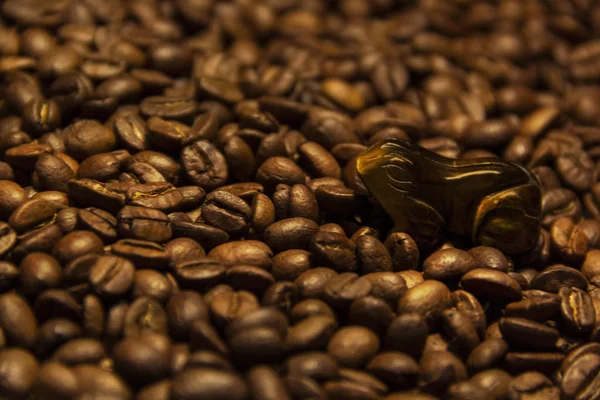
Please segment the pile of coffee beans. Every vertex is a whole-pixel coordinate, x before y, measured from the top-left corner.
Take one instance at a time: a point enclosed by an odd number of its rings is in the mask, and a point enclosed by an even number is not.
[[[5,0],[0,5],[0,399],[50,400],[262,400],[597,399],[600,392],[600,181],[600,6],[590,0]],[[443,232],[431,249],[418,248],[410,234],[399,232],[356,173],[356,158],[369,146],[385,138],[407,139],[447,157],[461,159],[497,156],[527,165],[542,185],[542,229],[534,249],[512,256]]]

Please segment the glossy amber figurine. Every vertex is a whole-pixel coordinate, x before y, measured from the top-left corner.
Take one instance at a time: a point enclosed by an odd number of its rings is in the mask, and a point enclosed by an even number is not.
[[[487,158],[460,160],[446,158],[408,141],[388,138],[372,146],[357,159],[357,170],[368,189],[395,222],[394,230],[410,233],[421,248],[430,248],[438,241],[442,227],[458,235],[469,235],[475,244],[495,247],[508,254],[522,253],[533,247],[538,239],[541,213],[541,191],[537,178],[524,167],[516,163],[499,158]]]

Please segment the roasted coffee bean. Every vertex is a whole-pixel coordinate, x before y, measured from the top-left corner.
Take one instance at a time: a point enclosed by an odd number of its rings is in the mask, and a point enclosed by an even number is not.
[[[441,281],[446,281],[460,277],[471,270],[477,267],[476,260],[467,252],[457,249],[445,249],[436,252],[423,261],[423,265],[424,279],[435,279]]]
[[[69,196],[82,206],[89,207],[96,207],[115,215],[124,205],[126,198],[125,194],[119,191],[112,189],[101,182],[87,179],[81,179],[79,180],[71,180],[68,184],[68,192]]]
[[[572,333],[578,335],[585,335],[596,324],[596,316],[593,304],[592,299],[588,293],[580,289],[573,287],[562,287],[559,291],[559,295],[561,299],[560,313],[562,322],[565,324],[565,328]]]
[[[297,277],[295,281],[299,288],[300,294],[303,298],[320,298],[324,295],[325,286],[329,279],[337,275],[335,271],[329,268],[317,267],[304,272]]]
[[[579,288],[583,290],[587,289],[588,283],[584,276],[580,272],[573,268],[558,264],[549,267],[536,276],[531,282],[530,287],[533,289],[538,289],[557,294],[562,286]]]
[[[244,380],[233,372],[204,368],[192,368],[181,372],[173,378],[171,393],[171,398],[175,400],[188,400],[197,398],[214,399],[226,397],[235,400],[242,400],[247,398],[248,392],[247,386]]]
[[[432,280],[425,280],[424,282],[408,290],[398,301],[397,310],[398,314],[413,313],[418,313],[425,316],[430,327],[436,325],[442,312],[446,309],[450,308],[452,304],[451,293],[445,284]]]
[[[162,333],[166,332],[167,326],[167,317],[165,311],[160,303],[153,299],[148,297],[140,297],[130,304],[124,316],[123,327],[123,332],[126,337],[137,337],[144,332],[148,331],[158,333]]]
[[[542,223],[544,227],[549,228],[554,221],[562,217],[569,217],[578,220],[581,216],[582,211],[580,202],[575,193],[568,189],[560,188],[556,188],[545,192],[542,197]]]
[[[130,383],[136,385],[141,385],[157,381],[167,376],[168,372],[168,360],[171,344],[167,336],[146,332],[135,338],[125,338],[114,346],[114,360],[115,370]]]
[[[120,257],[112,256],[101,256],[95,260],[89,271],[89,282],[96,293],[103,298],[117,298],[127,293],[134,283],[135,267],[131,261]]]
[[[260,398],[266,400],[288,400],[292,399],[282,379],[280,378],[275,370],[267,366],[257,366],[250,370],[247,375],[249,392],[256,398]]]
[[[201,214],[203,221],[225,231],[231,235],[239,234],[247,230],[252,211],[248,204],[238,197],[228,192],[222,191],[215,191],[207,195],[201,209]]]
[[[256,181],[264,186],[266,191],[272,193],[278,184],[285,184],[291,186],[295,184],[304,184],[306,177],[302,169],[295,164],[291,159],[283,157],[271,157],[264,161],[257,170],[256,175]]]
[[[249,312],[259,308],[258,300],[252,293],[244,291],[234,292],[232,291],[219,294],[210,302],[209,307],[213,318],[218,326],[222,327],[234,320],[239,318]]]
[[[165,303],[171,296],[174,288],[168,277],[157,271],[149,269],[138,269],[135,273],[133,286],[132,289],[132,296],[135,298],[145,296],[154,298],[158,300],[162,303]]]
[[[61,278],[61,267],[57,260],[53,257],[44,253],[31,253],[21,260],[19,268],[19,275],[22,289],[25,293],[37,295],[47,289],[55,288],[59,286]]]
[[[22,398],[28,395],[37,380],[39,369],[39,363],[31,353],[25,350],[17,348],[11,348],[0,351],[0,369],[2,372],[2,382],[0,385],[0,394],[8,398]]]
[[[500,321],[500,329],[505,340],[510,344],[522,347],[528,349],[536,348],[542,350],[546,349],[551,351],[555,346],[556,342],[559,337],[558,331],[541,323],[521,318],[512,318],[502,318]]]
[[[110,396],[118,400],[131,398],[131,391],[127,385],[114,373],[106,370],[97,366],[89,365],[81,365],[73,368],[78,383],[80,387],[77,395],[88,396]]]
[[[550,229],[551,247],[552,251],[556,254],[557,258],[568,264],[575,266],[579,266],[584,258],[588,248],[588,241],[584,232],[569,218],[561,218],[554,221]]]
[[[544,321],[553,318],[560,308],[561,299],[558,295],[540,290],[527,290],[523,292],[523,299],[519,301],[508,304],[505,309],[506,315],[512,317],[521,317],[536,321]]]
[[[522,291],[518,283],[507,274],[503,272],[495,270],[478,268],[470,271],[461,278],[461,285],[466,291],[470,292],[479,297],[493,299],[497,301],[517,301],[521,299],[522,295]]]
[[[40,398],[45,397],[53,400],[74,398],[77,394],[78,388],[77,378],[71,369],[61,363],[53,361],[48,361],[41,365],[37,379],[32,390],[34,398]]]
[[[35,343],[38,327],[36,318],[31,307],[24,298],[13,292],[9,292],[0,296],[0,326],[9,344],[19,347],[28,348],[32,348]]]
[[[318,228],[317,224],[313,221],[302,217],[295,217],[278,221],[267,228],[264,233],[264,239],[268,246],[272,248],[275,252],[279,252],[292,249],[308,249],[314,235]]]
[[[390,306],[395,307],[398,300],[408,289],[405,280],[400,275],[390,272],[374,272],[363,276],[370,281],[371,285],[370,295],[380,298],[388,303]]]
[[[372,296],[366,296],[354,300],[351,304],[348,310],[348,323],[363,326],[371,330],[380,336],[384,333],[395,317],[395,313],[390,305],[382,299]]]
[[[188,339],[192,324],[197,320],[208,320],[208,308],[201,296],[195,292],[189,291],[183,291],[173,295],[169,300],[166,310],[169,324],[169,331],[174,337],[182,339]]]
[[[338,325],[337,322],[333,316],[315,314],[307,317],[290,328],[285,339],[285,345],[290,351],[295,352],[314,350],[323,350],[333,335]]]
[[[396,232],[388,236],[384,243],[390,253],[392,258],[393,270],[397,271],[409,269],[416,269],[419,262],[419,249],[413,239],[408,234]]]
[[[420,379],[424,384],[424,389],[429,392],[439,393],[444,391],[452,384],[458,381],[466,379],[467,374],[466,369],[463,363],[455,356],[451,353],[443,351],[432,351],[424,354],[420,362]]]
[[[126,206],[121,209],[117,216],[118,224],[118,228],[121,235],[128,238],[143,240],[155,241],[160,243],[168,241],[172,235],[172,231],[167,216],[162,212],[158,210],[145,207],[131,206]]]
[[[226,160],[221,152],[207,141],[201,140],[184,147],[181,153],[181,158],[186,172],[190,180],[195,184],[205,189],[212,189],[222,185],[228,180],[229,174]]]
[[[311,253],[317,264],[334,269],[338,272],[352,272],[358,270],[358,262],[355,255],[356,249],[354,245],[343,233],[339,233],[323,231],[317,231],[311,239],[310,247]]]
[[[105,244],[114,242],[118,238],[117,223],[117,219],[109,213],[101,209],[91,207],[86,209],[82,209],[77,212],[77,227],[81,229],[86,229],[95,233]]]
[[[324,285],[323,294],[324,301],[334,308],[339,309],[347,309],[354,300],[368,295],[372,287],[370,281],[363,277],[359,277],[356,273],[349,272],[345,272],[338,275],[330,277]]]
[[[89,231],[78,231],[76,230],[64,236],[54,245],[52,253],[57,260],[63,264],[66,264],[80,256],[87,254],[101,253],[103,250],[103,242],[97,235]]]

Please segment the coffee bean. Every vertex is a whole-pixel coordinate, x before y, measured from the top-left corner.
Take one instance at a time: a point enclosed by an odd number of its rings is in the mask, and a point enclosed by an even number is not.
[[[4,292],[8,292],[16,287],[19,280],[20,271],[17,266],[9,262],[4,261],[0,263],[0,291]]]
[[[480,339],[476,327],[467,316],[463,315],[460,311],[452,309],[444,310],[441,315],[441,322],[443,331],[449,339],[451,343],[451,348],[460,354],[467,355],[479,344]]]
[[[478,332],[480,338],[483,338],[486,325],[486,315],[482,306],[475,296],[468,292],[461,290],[457,290],[451,293],[453,306],[464,316],[468,318]]]
[[[425,385],[424,389],[429,392],[439,393],[444,391],[452,384],[466,378],[467,374],[464,364],[455,356],[451,353],[442,351],[426,352],[420,362],[420,378]]]
[[[509,349],[509,345],[506,341],[499,339],[489,339],[482,342],[476,347],[473,350],[468,356],[466,364],[469,370],[474,372],[489,369],[499,365],[506,355]]]
[[[77,213],[77,226],[81,229],[86,229],[95,233],[105,244],[115,242],[118,236],[117,225],[117,219],[109,213],[101,209],[91,207],[86,209],[80,209]]]
[[[61,318],[70,319],[74,321],[79,321],[81,309],[78,300],[66,290],[54,289],[49,289],[38,295],[34,303],[34,310],[36,318],[40,321],[45,321],[54,318]]]
[[[212,145],[206,141],[200,140],[185,147],[181,152],[181,156],[184,167],[189,179],[195,184],[205,189],[211,189],[224,184],[227,180],[229,175],[226,161],[221,152]]]
[[[259,167],[256,173],[256,179],[258,183],[262,184],[267,192],[273,192],[278,184],[285,184],[291,186],[295,184],[305,184],[305,173],[291,159],[283,157],[271,157],[264,161]]]
[[[355,245],[342,233],[322,231],[318,231],[312,238],[310,245],[311,253],[317,263],[326,267],[330,267],[339,272],[349,272],[358,270],[358,264],[355,255]]]
[[[587,333],[595,323],[596,318],[593,304],[590,295],[586,292],[577,288],[571,288],[563,287],[558,291],[561,298],[560,315],[566,329],[577,335],[582,335]]]
[[[370,292],[372,285],[366,278],[360,277],[356,274],[351,272],[343,272],[345,273],[330,277],[324,285],[323,296],[324,301],[334,308],[339,309],[347,309],[353,300],[365,296]]]
[[[95,233],[88,231],[73,231],[60,239],[54,246],[52,253],[57,260],[63,264],[66,264],[80,256],[87,254],[102,253],[104,245],[102,241]]]
[[[503,253],[496,249],[491,247],[483,246],[479,246],[471,249],[468,252],[475,260],[480,268],[488,268],[493,269],[500,270],[504,272],[508,272],[510,266],[509,261]]]
[[[172,385],[171,396],[174,400],[203,399],[229,398],[233,400],[242,400],[247,398],[248,391],[245,381],[235,374],[230,372],[204,368],[194,368],[183,371],[174,377]]]
[[[542,196],[542,212],[543,216],[542,223],[544,227],[549,227],[557,219],[564,217],[570,217],[577,221],[580,217],[582,212],[581,209],[581,204],[574,192],[563,188],[557,188],[546,191]]]
[[[119,233],[123,236],[134,239],[154,241],[161,243],[169,240],[172,235],[172,230],[169,224],[169,220],[165,214],[158,210],[145,207],[131,206],[126,206],[121,209],[117,216]]]
[[[78,160],[82,160],[92,155],[111,151],[117,142],[113,132],[96,121],[90,120],[81,120],[67,127],[65,133],[65,142],[67,153]]]
[[[249,312],[259,308],[258,300],[256,298],[252,293],[244,291],[232,292],[234,291],[219,294],[210,302],[209,307],[213,318],[218,326],[222,327],[241,317]]]
[[[313,350],[320,350],[324,349],[337,328],[338,324],[333,316],[321,315],[318,314],[307,317],[292,327],[287,334],[285,341],[286,346],[290,351],[295,352]]]
[[[416,269],[419,262],[419,250],[413,239],[408,234],[396,232],[388,236],[384,243],[390,253],[392,258],[393,270],[397,271],[409,269]]]
[[[134,298],[145,296],[152,297],[164,304],[171,296],[173,289],[172,285],[168,278],[158,271],[147,269],[138,269],[135,273],[132,290],[132,294]]]
[[[94,364],[99,362],[105,355],[102,343],[98,342],[97,340],[85,338],[79,338],[77,339],[72,339],[61,346],[52,354],[52,359],[66,365],[72,366],[80,364]]]
[[[285,362],[285,369],[290,376],[306,376],[320,382],[338,377],[339,367],[335,359],[326,353],[322,352],[308,352],[290,357]]]
[[[267,366],[257,366],[250,370],[247,375],[249,392],[256,398],[260,398],[266,400],[289,400],[292,398],[289,393],[284,383],[275,370]]]
[[[61,267],[57,260],[53,257],[44,253],[30,253],[20,262],[19,272],[20,280],[24,293],[37,295],[47,289],[58,287],[61,279]]]
[[[0,183],[0,215],[3,219],[7,219],[16,208],[27,200],[25,193],[22,187],[16,183],[11,181],[6,180],[2,180]]]
[[[540,323],[521,318],[513,318],[504,318],[500,320],[500,328],[504,338],[510,344],[522,347],[528,349],[535,348],[543,350],[545,349],[552,350],[554,347],[559,336],[559,332],[557,330]]]
[[[444,281],[459,277],[477,267],[476,260],[467,252],[457,249],[444,249],[434,253],[424,260],[423,265],[424,279],[434,279]]]
[[[36,318],[31,307],[24,298],[13,292],[10,292],[0,296],[0,325],[9,344],[20,347],[27,348],[32,348],[35,343],[38,327]]]
[[[451,307],[452,300],[450,292],[444,284],[433,280],[427,280],[422,283],[408,290],[398,301],[397,310],[398,314],[411,313],[418,313],[425,316],[430,327],[434,326],[437,322],[442,312],[446,309]]]
[[[461,284],[464,289],[478,297],[491,298],[500,301],[516,301],[521,299],[522,295],[522,291],[518,283],[503,272],[495,270],[483,269],[478,268],[472,270],[463,276],[461,280]]]
[[[106,211],[114,215],[125,205],[125,194],[111,188],[100,182],[88,179],[72,180],[68,182],[68,195],[84,207],[96,207]]]
[[[521,317],[537,321],[544,321],[553,318],[559,310],[561,301],[559,296],[557,295],[540,290],[527,290],[523,292],[523,299],[519,301],[508,304],[505,310],[507,316],[516,317]]]
[[[3,397],[10,398],[21,398],[26,397],[38,378],[39,366],[38,362],[32,354],[25,350],[16,348],[0,350],[0,367],[2,379],[0,386],[0,393]]]
[[[165,312],[160,303],[153,299],[148,297],[141,297],[132,302],[128,308],[124,317],[123,328],[125,337],[137,337],[142,333],[148,331],[158,333],[162,333],[166,332],[167,326],[167,317]]]
[[[568,264],[576,266],[580,265],[584,258],[588,247],[588,240],[583,231],[569,218],[561,218],[554,221],[550,230],[551,246],[552,251],[556,254],[557,258]]]
[[[74,373],[80,386],[79,385],[78,395],[83,396],[110,396],[115,399],[122,400],[131,398],[131,391],[125,383],[114,373],[106,370],[97,366],[89,365],[81,365],[73,368]]]
[[[265,241],[275,252],[279,252],[292,249],[307,249],[309,244],[317,230],[318,226],[314,221],[300,217],[295,217],[282,220],[275,223],[268,227],[264,234]]]
[[[578,288],[583,290],[587,289],[588,282],[582,274],[575,269],[559,264],[549,267],[534,278],[530,284],[531,288],[553,293],[558,293],[562,286],[573,287]]]
[[[252,211],[248,204],[238,197],[230,193],[223,191],[214,191],[207,196],[204,203],[201,208],[202,212],[202,218],[205,222],[225,231],[230,234],[236,234],[244,232],[248,228],[248,224],[251,216]]]
[[[114,358],[115,370],[119,372],[129,383],[136,385],[141,385],[157,381],[167,376],[168,372],[168,362],[169,352],[171,345],[168,338],[164,336],[151,333],[145,333],[136,338],[125,338],[114,346]],[[160,346],[156,345],[160,342]]]
[[[32,390],[34,398],[45,397],[53,400],[74,398],[77,394],[78,388],[77,378],[71,369],[61,363],[53,361],[48,361],[41,365],[37,379]]]
[[[556,369],[562,361],[564,357],[563,354],[551,352],[538,352],[534,353],[522,352],[509,352],[506,356],[504,365],[507,370],[513,374],[528,371],[537,371],[546,374]]]

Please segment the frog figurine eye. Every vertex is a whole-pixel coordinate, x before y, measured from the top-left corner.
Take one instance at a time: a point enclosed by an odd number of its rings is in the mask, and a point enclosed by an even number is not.
[[[541,191],[537,179],[524,167],[516,163],[498,158],[486,158],[463,160],[456,160],[443,157],[410,142],[396,139],[387,139],[373,145],[357,158],[357,170],[359,175],[371,193],[379,202],[395,223],[394,230],[409,233],[421,248],[430,248],[437,242],[441,230],[445,229],[455,234],[470,236],[475,244],[493,246],[508,254],[515,254],[527,251],[535,245],[540,231],[541,207]]]

